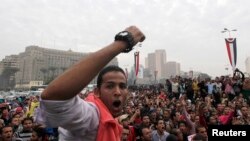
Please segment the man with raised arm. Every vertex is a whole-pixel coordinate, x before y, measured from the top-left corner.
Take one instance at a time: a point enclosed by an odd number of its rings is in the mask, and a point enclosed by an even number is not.
[[[109,66],[104,68],[114,57],[123,52],[129,53],[138,42],[142,42],[145,38],[144,34],[135,26],[130,26],[123,31],[118,33],[115,37],[115,41],[103,48],[89,55],[77,63],[67,70],[60,76],[53,80],[43,92],[41,98],[40,106],[37,112],[36,117],[37,122],[41,122],[50,127],[59,127],[59,141],[66,141],[106,141],[110,140],[115,141],[119,141],[122,133],[122,128],[115,119],[115,118],[121,114],[123,106],[126,101],[128,92],[127,87],[127,81],[126,76],[123,70],[117,66]],[[82,100],[77,94],[85,87],[89,84],[89,82],[99,73],[97,80],[97,87],[94,91],[94,93],[89,95],[86,100]]]

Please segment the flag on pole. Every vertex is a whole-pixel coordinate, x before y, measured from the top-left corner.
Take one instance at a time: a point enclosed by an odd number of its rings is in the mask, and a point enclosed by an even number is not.
[[[233,70],[234,71],[236,67],[237,59],[237,49],[236,42],[236,38],[227,38],[225,39],[226,43],[226,46],[229,59],[231,65]]]
[[[135,73],[136,77],[137,77],[139,70],[139,52],[138,51],[134,53],[134,59],[135,69]]]

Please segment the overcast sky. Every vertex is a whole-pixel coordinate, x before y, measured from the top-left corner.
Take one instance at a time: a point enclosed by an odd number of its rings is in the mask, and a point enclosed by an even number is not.
[[[231,32],[232,37],[237,37],[238,61],[236,67],[245,72],[245,61],[246,57],[250,56],[249,37],[250,29],[250,0],[1,0],[0,9],[0,60],[9,55],[24,52],[26,46],[32,45],[36,45],[48,48],[67,50],[71,49],[80,52],[92,52],[100,49],[114,40],[114,35],[120,31],[131,25],[135,25],[141,29],[146,35],[146,40],[139,49],[141,58],[141,62],[144,66],[144,61],[147,54],[153,52],[157,49],[166,49],[167,61],[176,61],[181,63],[181,70],[186,71],[192,70],[205,72],[213,76],[231,73],[224,70],[227,66],[231,69],[228,57],[224,38],[229,37],[228,33],[221,34],[222,28],[237,29],[237,32]],[[120,66],[124,68],[132,66],[134,60],[133,53],[119,55],[118,59]]]

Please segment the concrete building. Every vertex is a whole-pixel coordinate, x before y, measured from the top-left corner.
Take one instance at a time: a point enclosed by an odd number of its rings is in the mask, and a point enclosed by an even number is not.
[[[169,61],[171,62],[167,62],[164,66],[164,70],[166,73],[167,74],[163,77],[167,78],[176,77],[174,76],[180,75],[180,63],[175,62],[173,61]]]
[[[147,60],[148,64],[148,69],[149,69],[151,74],[153,74],[156,69],[156,65],[155,61],[156,63],[155,53],[149,53],[147,59],[148,57],[148,62]]]
[[[9,55],[11,56],[6,56],[0,63],[0,75],[1,75],[4,69],[5,68],[9,67],[10,68],[18,68],[19,67],[17,61],[18,63],[19,56],[17,55]]]
[[[19,67],[19,71],[17,72],[15,76],[16,84],[16,88],[29,88],[34,84],[46,84],[53,80],[53,79],[59,75],[82,58],[87,56],[90,53],[86,53],[74,52],[70,50],[66,51],[44,48],[36,46],[30,46],[26,47],[25,52],[23,52],[18,55],[19,57],[18,63]],[[116,57],[108,64],[117,65],[118,65],[118,61]],[[93,80],[93,83],[95,83],[95,80]]]
[[[155,52],[153,53],[149,53],[145,60],[145,64],[146,68],[148,68],[151,74],[154,76],[156,75],[156,79],[159,79],[163,77],[165,72],[163,71],[163,67],[165,63],[166,65],[166,54],[165,50],[161,49],[159,50],[155,50]]]
[[[156,69],[158,77],[158,79],[163,78],[165,72],[163,70],[164,64],[166,64],[166,54],[165,50],[161,49],[162,50],[156,50],[155,53],[156,63],[155,61],[156,65]]]
[[[19,69],[19,63],[18,65],[19,56],[17,55],[9,55],[11,56],[7,56],[1,61],[0,62],[0,88],[1,90],[5,90],[12,89],[15,85],[15,74]]]

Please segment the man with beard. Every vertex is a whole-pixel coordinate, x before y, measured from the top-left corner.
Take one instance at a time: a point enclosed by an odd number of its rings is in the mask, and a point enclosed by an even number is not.
[[[109,140],[116,141],[120,140],[122,132],[122,128],[115,118],[119,116],[126,101],[128,93],[126,76],[123,70],[117,66],[109,66],[105,68],[100,72],[100,70],[121,52],[130,52],[137,43],[142,41],[146,38],[141,31],[135,26],[130,26],[115,36],[115,41],[101,50],[92,53],[85,57],[66,71],[60,76],[51,82],[41,95],[42,100],[40,104],[40,110],[39,108],[36,115],[37,122],[44,122],[49,127],[59,127],[59,141],[83,141],[81,140],[89,141],[105,141]],[[86,99],[86,101],[81,99],[78,94],[83,88],[87,86],[92,79],[99,73],[97,80],[97,87],[94,91],[94,93],[89,95]]]

